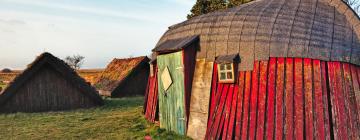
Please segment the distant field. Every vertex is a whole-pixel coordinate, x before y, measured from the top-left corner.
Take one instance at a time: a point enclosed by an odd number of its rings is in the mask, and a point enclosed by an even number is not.
[[[86,81],[92,83],[90,84],[94,84],[94,81],[95,83],[97,78],[103,71],[103,69],[81,69],[83,70],[79,70],[78,72],[80,76],[86,80]]]
[[[143,118],[142,111],[143,97],[134,97],[136,98],[116,99],[106,99],[106,105],[102,107],[91,109],[66,112],[36,113],[29,114],[23,113],[0,115],[0,139],[100,139],[104,139],[135,140],[133,139],[143,140],[145,136],[150,135],[154,139],[167,139],[171,140],[176,139],[188,139],[188,138],[176,135],[172,133],[164,131],[164,130],[148,122]]]
[[[83,69],[78,71],[79,75],[85,79],[86,81],[91,83],[92,84],[94,83],[98,75],[102,73],[103,69]],[[22,72],[21,70],[17,70],[10,73],[1,73],[0,71],[0,81],[12,81],[16,76]],[[1,83],[0,85],[1,87]]]

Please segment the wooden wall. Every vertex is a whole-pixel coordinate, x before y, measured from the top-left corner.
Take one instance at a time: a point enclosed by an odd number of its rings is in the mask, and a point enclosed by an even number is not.
[[[144,61],[137,67],[125,78],[123,80],[119,85],[118,87],[114,89],[114,90],[111,94],[112,97],[119,98],[123,97],[140,96],[144,96],[146,91],[147,84],[149,75],[149,63]]]
[[[83,93],[76,87],[70,83],[61,75],[53,69],[45,65],[42,69],[38,71],[23,85],[14,93],[12,95],[4,104],[0,105],[0,112],[40,112],[49,111],[66,110],[80,108],[87,108],[97,106],[96,103]]]
[[[360,78],[360,67],[351,64],[338,62],[327,62],[318,60],[297,58],[272,58],[268,61],[255,61],[253,71],[243,71],[238,73],[238,80],[236,84],[222,84],[218,83],[212,87],[212,91],[210,102],[210,109],[206,139],[360,139]],[[215,77],[213,81],[218,80]]]
[[[158,87],[157,76],[158,78],[157,72],[158,74],[156,65],[154,65],[154,70],[153,68],[154,74],[152,77],[150,75],[149,77],[147,86],[146,95],[144,106],[145,118],[149,121],[154,123],[158,118]]]

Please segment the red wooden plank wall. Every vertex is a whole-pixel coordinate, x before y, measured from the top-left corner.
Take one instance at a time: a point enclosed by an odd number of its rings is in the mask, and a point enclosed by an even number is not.
[[[210,110],[206,139],[275,139],[279,140],[284,139],[360,139],[360,67],[346,63],[336,62],[327,62],[318,60],[297,58],[272,58],[268,61],[259,61],[255,62],[253,71],[238,72],[237,84],[225,84],[217,83],[217,73],[215,68],[211,97]]]
[[[154,71],[154,75],[152,76],[150,75],[148,79],[148,83],[146,93],[145,104],[147,105],[144,105],[145,109],[144,110],[145,114],[145,118],[149,121],[151,122],[155,122],[157,118],[158,108],[158,94],[157,69],[156,65],[155,64],[153,69]]]

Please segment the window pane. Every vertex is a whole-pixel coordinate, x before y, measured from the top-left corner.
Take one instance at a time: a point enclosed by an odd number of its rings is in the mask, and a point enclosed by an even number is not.
[[[227,79],[233,79],[233,77],[232,72],[227,72]]]
[[[230,64],[226,64],[226,69],[228,70],[232,70],[232,65]]]
[[[225,70],[225,64],[220,64],[220,70]]]
[[[220,80],[226,80],[226,73],[220,73]]]

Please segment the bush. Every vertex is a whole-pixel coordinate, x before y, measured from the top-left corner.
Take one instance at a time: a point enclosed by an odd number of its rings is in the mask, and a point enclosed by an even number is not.
[[[5,73],[11,73],[12,71],[12,70],[8,68],[5,68],[0,72]]]

